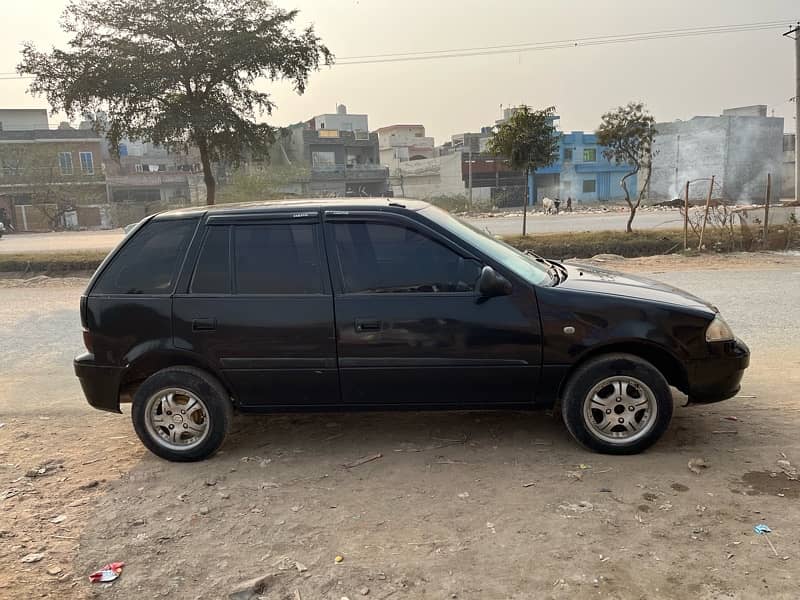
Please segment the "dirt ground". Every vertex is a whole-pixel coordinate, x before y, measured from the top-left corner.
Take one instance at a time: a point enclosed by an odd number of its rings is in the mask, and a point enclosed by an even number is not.
[[[792,335],[780,337],[795,322],[797,313],[750,311],[753,320],[773,320],[773,330],[746,321],[748,312],[738,312],[729,298],[734,329],[752,345],[753,360],[739,397],[716,405],[683,407],[686,398],[676,392],[676,417],[664,438],[645,455],[609,458],[577,448],[555,416],[542,413],[496,412],[313,414],[237,418],[232,436],[214,459],[198,464],[171,464],[148,454],[136,439],[128,417],[96,412],[84,405],[66,365],[59,364],[40,379],[31,377],[14,349],[3,349],[23,375],[0,373],[0,598],[226,599],[242,581],[263,576],[263,591],[251,596],[273,599],[438,598],[478,599],[513,598],[800,598],[800,484],[795,466],[800,465],[800,406],[795,399],[800,377],[800,348]],[[706,289],[691,288],[727,309],[720,283],[770,276],[781,285],[749,293],[796,307],[800,297],[800,258],[780,254],[721,258],[608,260],[605,267],[705,283]],[[49,321],[44,313],[61,314],[75,300],[85,280],[40,280],[0,282],[0,300],[22,304],[14,312],[35,315],[14,325],[5,343],[21,344],[30,327],[64,329],[63,321]],[[121,577],[113,584],[89,584],[87,574],[111,560],[127,563]],[[49,334],[36,341],[36,352],[68,352],[70,340],[48,350]],[[761,522],[773,529],[767,538],[752,531]],[[707,465],[690,471],[687,463],[699,458]],[[43,556],[37,562],[20,562],[30,554]]]

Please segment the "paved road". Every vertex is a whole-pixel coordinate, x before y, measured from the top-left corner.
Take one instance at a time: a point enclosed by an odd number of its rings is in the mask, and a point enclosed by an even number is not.
[[[122,229],[108,231],[70,232],[7,235],[0,239],[0,253],[56,252],[84,250],[110,250],[123,238]],[[623,230],[627,219],[627,212],[610,212],[608,213],[579,213],[552,215],[545,215],[538,213],[529,214],[528,229],[529,234],[580,231]],[[522,216],[511,216],[472,218],[466,219],[481,229],[487,229],[495,235],[511,235],[521,233]],[[636,217],[635,226],[641,229],[666,228],[676,228],[680,226],[680,214],[676,211],[660,211],[642,212]]]
[[[528,215],[527,230],[529,234],[615,230],[624,231],[628,216],[628,212],[610,212],[608,213],[581,213],[550,215],[535,213]],[[659,228],[674,229],[682,227],[682,221],[678,210],[657,210],[650,212],[640,212],[635,218],[634,227],[640,229],[652,229]],[[522,216],[504,216],[503,217],[471,218],[467,220],[481,229],[488,229],[492,234],[503,236],[521,234],[522,228]]]

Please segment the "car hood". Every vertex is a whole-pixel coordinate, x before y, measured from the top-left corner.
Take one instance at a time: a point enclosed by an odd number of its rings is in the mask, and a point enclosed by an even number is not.
[[[608,294],[654,302],[659,302],[689,308],[714,312],[718,312],[716,307],[702,299],[678,288],[650,279],[578,264],[564,264],[568,271],[568,276],[566,280],[560,283],[558,287],[594,293]]]

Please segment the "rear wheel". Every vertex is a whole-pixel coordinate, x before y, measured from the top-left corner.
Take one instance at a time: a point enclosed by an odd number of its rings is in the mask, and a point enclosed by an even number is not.
[[[133,398],[132,419],[135,431],[142,442],[150,451],[164,459],[183,462],[203,460],[216,452],[223,442],[229,429],[233,411],[229,395],[219,381],[204,371],[190,367],[171,367],[155,373],[140,386]]]
[[[562,402],[562,415],[567,428],[576,440],[588,448],[600,452],[614,454],[633,454],[646,449],[658,440],[667,428],[671,420],[673,409],[673,402],[669,385],[661,373],[650,363],[633,355],[621,354],[608,354],[591,360],[577,369],[567,384]]]

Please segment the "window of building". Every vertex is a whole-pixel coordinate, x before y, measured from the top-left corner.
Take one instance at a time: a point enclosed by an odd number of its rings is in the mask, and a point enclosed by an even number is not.
[[[572,161],[573,159],[573,149],[571,148],[565,148],[564,151],[564,161]]]
[[[316,167],[325,166],[335,166],[335,152],[330,152],[312,151],[312,166]]]
[[[229,247],[230,227],[213,226],[208,228],[198,260],[191,286],[191,292],[199,294],[229,294],[231,290],[230,255]]]
[[[315,226],[308,224],[270,224],[268,225],[244,225],[234,227],[234,240],[235,292],[239,294],[322,294],[322,273]]]
[[[595,148],[585,148],[583,151],[583,162],[595,162],[597,159],[597,152]]]
[[[583,180],[583,187],[582,189],[583,193],[596,193],[596,180],[592,180],[586,179],[588,180]]]
[[[172,291],[179,266],[197,222],[194,218],[190,220],[174,220],[152,221],[139,230],[132,239],[128,241],[114,257],[111,263],[103,272],[92,292],[99,294],[131,294],[168,295]]]
[[[410,228],[392,224],[360,222],[356,223],[335,223],[334,228],[335,241],[345,293],[453,293],[474,291],[480,272],[480,265],[472,260],[464,259],[450,249]]]
[[[140,163],[136,163],[134,166],[134,168],[135,172],[140,173],[144,172],[144,165]]]
[[[73,174],[73,169],[72,152],[59,152],[58,157],[59,161],[59,165],[61,174],[66,176]]]
[[[341,130],[346,131],[353,131],[353,123],[351,122],[343,122],[341,128]]]
[[[93,175],[94,173],[93,155],[92,152],[79,152],[80,158],[81,170],[83,174],[88,175]]]
[[[339,131],[334,129],[322,129],[318,131],[319,138],[339,138]]]

